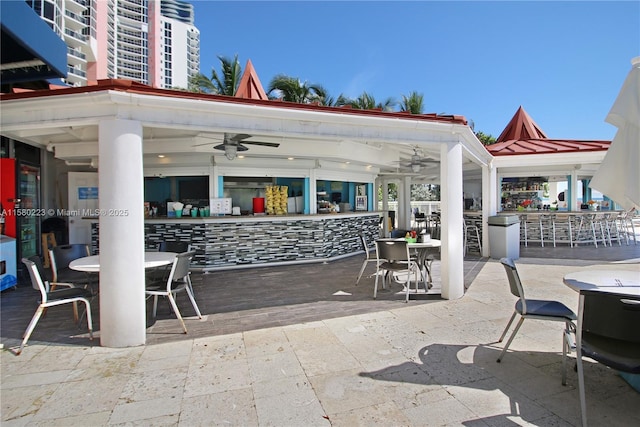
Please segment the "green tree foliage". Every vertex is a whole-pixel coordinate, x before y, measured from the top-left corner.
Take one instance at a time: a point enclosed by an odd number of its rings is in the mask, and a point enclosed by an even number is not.
[[[368,92],[363,92],[361,95],[354,99],[349,98],[341,96],[339,99],[339,105],[349,105],[353,108],[358,109],[381,109],[384,111],[392,111],[396,104],[393,98],[388,98],[381,102],[376,102],[374,96],[367,93]]]
[[[483,132],[479,131],[475,133],[476,137],[485,145],[490,145],[496,142],[496,138],[489,134],[484,134]]]
[[[440,201],[440,186],[433,184],[413,184],[411,187],[411,200],[418,201]]]
[[[413,114],[422,114],[424,107],[424,99],[423,94],[419,93],[415,91],[411,91],[408,96],[406,95],[402,95],[402,100],[400,104],[400,111],[407,111]]]
[[[210,78],[201,73],[191,77],[189,80],[189,85],[188,89],[193,92],[207,93],[233,96],[237,92],[242,74],[242,68],[238,60],[238,55],[235,55],[233,60],[223,56],[217,56],[221,64],[221,71],[220,75],[214,68]]]
[[[302,82],[297,78],[281,74],[274,77],[270,82],[267,93],[270,99],[279,99],[286,101],[307,104],[317,102],[324,105],[329,96],[327,91],[320,85]]]

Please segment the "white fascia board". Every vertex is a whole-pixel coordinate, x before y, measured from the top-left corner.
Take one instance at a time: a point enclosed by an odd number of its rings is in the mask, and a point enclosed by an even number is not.
[[[190,99],[111,92],[112,100],[120,105],[119,114],[122,118],[141,120],[145,126],[170,127],[183,127],[187,122],[192,130],[246,133],[258,133],[275,136],[323,138],[329,140],[337,140],[352,139],[358,141],[417,144],[431,142],[435,143],[454,142],[458,140],[452,133],[453,124],[418,120],[404,119],[344,113],[314,111],[282,108],[249,104],[227,103],[223,101],[203,101]],[[122,108],[128,104],[130,109]]]
[[[208,176],[210,172],[208,166],[169,166],[165,167],[161,166],[156,166],[150,167],[144,166],[144,176],[148,177],[171,176]]]

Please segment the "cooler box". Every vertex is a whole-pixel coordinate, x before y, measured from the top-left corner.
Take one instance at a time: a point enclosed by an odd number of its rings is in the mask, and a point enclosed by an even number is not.
[[[517,215],[497,215],[488,217],[489,233],[489,237],[490,257],[496,259],[507,257],[515,260],[519,258],[520,238],[520,222]]]

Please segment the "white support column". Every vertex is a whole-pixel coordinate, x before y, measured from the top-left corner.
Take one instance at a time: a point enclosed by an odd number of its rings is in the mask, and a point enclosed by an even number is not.
[[[411,199],[411,177],[406,176],[402,179],[398,193],[398,208],[400,216],[398,222],[398,228],[402,228],[405,230],[411,230],[411,209],[410,205]]]
[[[573,169],[570,174],[570,200],[565,192],[565,199],[567,202],[569,211],[579,211],[580,207],[577,202],[578,194],[578,175],[577,170]]]
[[[496,169],[491,162],[488,166],[482,166],[482,233],[483,237],[482,242],[482,257],[489,257],[489,238],[488,217],[496,214],[500,203],[501,191],[498,181]]]
[[[146,330],[144,252],[143,172],[142,145],[143,128],[140,122],[127,120],[104,120],[99,123],[99,205],[101,213],[99,220],[100,254],[100,331],[101,345],[108,347],[127,347],[145,344]]]
[[[440,183],[447,183],[441,186],[441,239],[442,243],[441,254],[442,297],[446,299],[456,299],[464,296],[464,281],[463,214],[463,180],[462,157],[462,147],[460,143],[441,145],[441,174]]]
[[[387,179],[382,179],[382,206],[384,218],[383,223],[383,237],[387,237],[390,235],[389,218],[389,211],[388,194],[389,188],[388,184],[389,184]]]

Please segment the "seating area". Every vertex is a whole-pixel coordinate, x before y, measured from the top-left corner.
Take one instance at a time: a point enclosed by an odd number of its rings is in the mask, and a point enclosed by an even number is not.
[[[147,327],[147,346],[117,349],[99,348],[99,340],[89,341],[86,325],[75,325],[66,306],[52,307],[40,321],[20,358],[6,349],[18,346],[33,309],[33,289],[20,289],[2,293],[2,371],[3,423],[15,420],[67,425],[79,417],[91,424],[214,423],[223,418],[233,425],[290,425],[330,419],[333,424],[352,425],[355,419],[374,416],[384,425],[422,425],[425,419],[439,425],[515,424],[544,425],[579,425],[581,417],[577,372],[567,368],[567,386],[561,386],[562,354],[561,350],[562,322],[525,321],[500,364],[495,363],[504,346],[496,341],[513,312],[515,302],[502,264],[468,254],[464,262],[466,295],[461,299],[415,298],[408,304],[394,290],[379,290],[376,301],[371,298],[375,279],[364,276],[356,287],[354,278],[362,263],[362,254],[330,263],[192,274],[192,283],[203,319],[197,317],[184,291],[176,299],[190,333],[182,334],[169,303],[160,299],[157,316]],[[517,268],[528,298],[556,300],[577,312],[578,294],[562,284],[563,274],[583,268],[634,269],[637,265],[619,262],[640,258],[638,246],[615,246],[605,252],[592,246],[545,248],[533,245],[522,249]],[[584,358],[585,388],[590,425],[626,425],[639,423],[640,396],[613,370]],[[71,396],[85,396],[71,411],[59,402]],[[95,334],[99,336],[99,308],[94,300],[92,311]],[[441,280],[437,261],[434,265],[434,282]],[[74,361],[73,365],[50,363],[62,359]],[[570,369],[574,366],[574,351],[568,357]]]

